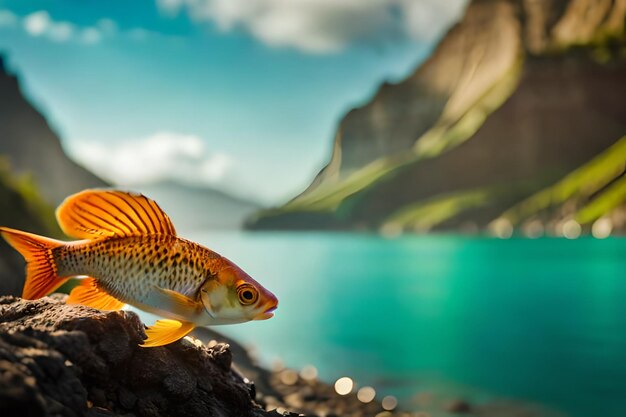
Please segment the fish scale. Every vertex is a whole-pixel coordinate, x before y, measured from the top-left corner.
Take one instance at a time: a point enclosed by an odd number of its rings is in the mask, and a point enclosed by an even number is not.
[[[171,290],[195,299],[199,289],[206,280],[214,277],[213,272],[219,264],[220,255],[193,242],[173,236],[159,235],[150,235],[124,238],[115,238],[92,241],[81,241],[53,250],[53,255],[57,263],[59,276],[86,275],[97,279],[98,285],[114,297],[126,302],[134,300],[144,303],[148,302],[153,286]]]
[[[23,292],[23,298],[34,299],[47,295],[72,277],[84,276],[73,290],[66,301],[71,304],[81,304],[104,310],[120,310],[126,303],[166,318],[158,321],[146,330],[148,338],[142,346],[151,347],[170,343],[186,335],[196,326],[239,323],[251,320],[263,320],[272,317],[278,299],[232,262],[207,248],[176,236],[175,229],[169,218],[154,201],[142,195],[112,190],[85,190],[66,199],[56,210],[57,219],[62,230],[68,235],[82,240],[63,242],[0,226],[0,233],[27,261],[27,274]]]

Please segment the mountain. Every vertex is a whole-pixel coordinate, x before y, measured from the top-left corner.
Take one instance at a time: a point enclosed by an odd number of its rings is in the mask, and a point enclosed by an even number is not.
[[[2,58],[0,55],[0,225],[24,230],[53,237],[62,237],[62,233],[58,227],[54,218],[54,207],[68,195],[89,187],[100,187],[108,185],[89,172],[72,162],[63,152],[58,138],[48,125],[45,119],[23,96],[17,78],[7,72]],[[24,262],[19,254],[0,239],[0,294],[19,294],[23,285],[24,269]]]
[[[434,52],[413,74],[399,84],[384,84],[368,104],[349,112],[339,124],[329,163],[303,192],[283,206],[259,212],[247,222],[251,229],[341,229],[378,230],[391,234],[410,231],[452,230],[474,232],[486,230],[505,237],[517,230],[530,236],[545,234],[572,235],[592,231],[600,236],[609,232],[626,232],[626,107],[623,102],[626,89],[626,38],[624,28],[626,9],[621,1],[601,0],[473,0],[461,20],[441,41]]]
[[[158,202],[159,206],[168,214],[179,232],[198,230],[231,229],[241,229],[245,219],[262,207],[256,203],[238,198],[220,191],[204,187],[196,187],[173,182],[161,182],[157,183],[132,187],[132,190],[140,192]]]
[[[86,188],[107,186],[105,182],[75,163],[67,157],[62,148],[59,138],[53,131],[42,114],[26,100],[22,92],[17,78],[7,71],[3,60],[0,55],[0,157],[8,162],[11,172],[17,176],[31,176],[35,185],[45,200],[54,205],[58,204],[68,195]]]
[[[0,163],[0,225],[29,231],[47,236],[60,237],[62,234],[54,219],[54,209],[39,196],[31,181],[25,178],[17,179],[12,176],[6,164]],[[24,270],[24,262],[21,256],[2,239],[0,239],[0,295],[7,294],[20,295],[23,284]]]

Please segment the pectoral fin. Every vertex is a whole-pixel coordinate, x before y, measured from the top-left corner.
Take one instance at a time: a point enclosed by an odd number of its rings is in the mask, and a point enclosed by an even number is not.
[[[69,304],[80,304],[102,310],[108,310],[113,311],[122,309],[125,304],[98,288],[95,278],[88,278],[82,279],[80,284],[72,289],[66,303]]]
[[[187,317],[202,309],[202,303],[194,300],[178,292],[171,290],[158,287],[155,286],[155,298],[160,307],[183,317]]]
[[[193,323],[186,322],[182,322],[175,320],[169,320],[165,319],[163,320],[158,320],[153,326],[149,326],[146,330],[147,339],[139,346],[146,347],[154,347],[166,345],[174,342],[180,339],[192,331],[195,326]]]

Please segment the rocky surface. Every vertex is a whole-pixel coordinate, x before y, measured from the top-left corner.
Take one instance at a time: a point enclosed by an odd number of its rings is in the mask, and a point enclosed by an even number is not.
[[[137,345],[145,338],[143,325],[135,314],[126,312],[101,312],[87,307],[66,305],[63,301],[47,298],[34,301],[25,301],[9,296],[0,298],[0,413],[3,417],[16,416],[90,416],[133,415],[150,417],[167,416],[234,416],[241,417],[266,415],[252,400],[250,386],[238,375],[231,371],[232,355],[227,345],[219,344],[209,348],[185,340],[163,347],[146,349]]]
[[[199,337],[213,340],[205,346],[200,340],[186,338],[164,347],[144,348],[138,346],[145,337],[144,326],[133,312],[103,312],[87,307],[64,304],[64,294],[33,301],[29,301],[10,296],[0,297],[0,415],[4,417],[21,416],[126,416],[157,417],[161,416],[252,417],[288,415],[298,416],[293,410],[318,415],[351,417],[374,415],[383,410],[380,403],[361,404],[354,396],[339,396],[328,386],[312,379],[304,380],[292,371],[271,372],[257,366],[240,346],[214,341],[223,337],[209,330],[200,330]],[[256,386],[239,372],[259,380]],[[233,351],[238,358],[237,367],[232,367]]]
[[[331,386],[319,381],[314,374],[281,368],[272,371],[259,367],[241,346],[208,329],[198,329],[194,335],[164,347],[144,348],[137,345],[145,338],[144,326],[133,312],[103,312],[88,307],[65,305],[65,295],[56,294],[39,300],[27,301],[11,296],[0,296],[0,417],[77,416],[100,417],[112,416],[127,417],[193,416],[202,417],[271,417],[304,415],[314,417],[438,417],[456,414],[467,414],[486,417],[534,417],[554,415],[541,408],[516,403],[498,402],[474,405],[460,399],[449,399],[437,405],[424,395],[418,408],[429,411],[406,412],[394,410],[385,411],[380,401],[360,402],[355,393],[339,396]]]
[[[576,51],[570,54],[547,58],[527,58],[524,73],[519,81],[519,87],[503,105],[493,112],[469,140],[435,158],[429,158],[408,166],[392,178],[382,180],[362,194],[352,213],[352,221],[376,228],[382,212],[391,214],[398,208],[419,201],[425,201],[452,192],[458,193],[487,188],[491,190],[487,204],[458,215],[436,226],[446,229],[458,229],[464,222],[472,222],[480,229],[486,228],[490,222],[517,202],[556,182],[608,148],[626,133],[626,106],[620,106],[626,86],[626,61],[621,65],[602,65]],[[623,91],[614,87],[621,84],[625,86]]]
[[[623,179],[624,170],[607,167],[600,182],[592,178],[566,185],[573,190],[571,198],[560,199],[562,192],[531,210],[513,210],[524,216],[506,216],[507,211],[558,183],[602,154],[626,135],[626,108],[623,104],[623,93],[626,89],[626,33],[624,27],[626,8],[623,1],[597,0],[472,0],[462,20],[442,39],[432,55],[403,82],[383,85],[369,103],[348,113],[339,124],[330,161],[305,191],[283,206],[260,213],[248,222],[252,229],[344,229],[402,231],[458,230],[483,231],[501,216],[521,230],[526,222],[536,222],[540,230],[559,235],[559,224],[571,220],[582,223],[582,232],[590,231],[594,221],[604,215],[614,231],[626,232],[622,212],[626,210],[626,194],[618,184],[594,206],[593,200],[605,191],[604,186]],[[580,213],[590,203],[593,209]]]

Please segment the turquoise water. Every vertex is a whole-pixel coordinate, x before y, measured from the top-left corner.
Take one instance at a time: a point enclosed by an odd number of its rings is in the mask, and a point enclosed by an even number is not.
[[[397,395],[403,407],[416,409],[415,394],[445,398],[460,395],[479,402],[502,397],[540,404],[570,416],[626,416],[626,239],[575,239],[502,240],[443,236],[402,238],[390,240],[368,235],[287,233],[281,234],[244,234],[197,233],[185,235],[224,254],[277,294],[281,303],[273,320],[222,327],[218,329],[247,345],[255,345],[266,364],[277,358],[296,368],[311,364],[318,368],[321,379],[332,381],[347,374],[360,385],[373,385],[379,393]]]

